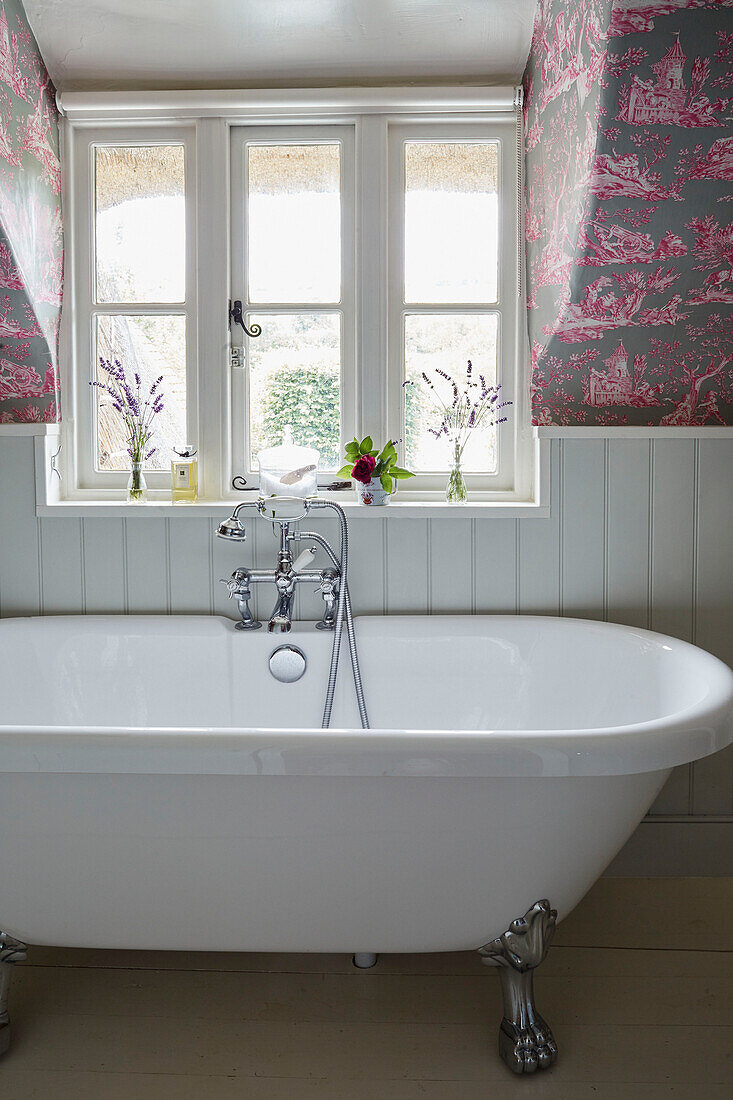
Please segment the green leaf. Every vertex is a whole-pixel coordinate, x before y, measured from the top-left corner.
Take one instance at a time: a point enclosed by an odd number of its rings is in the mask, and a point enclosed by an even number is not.
[[[359,445],[357,441],[345,444],[345,453],[348,455],[352,454],[359,455]]]
[[[382,487],[386,492],[391,493],[392,491],[392,478],[386,473],[381,475],[380,479]]]
[[[392,466],[390,470],[392,477],[399,479],[404,479],[409,478],[415,475],[411,472],[397,466]]]
[[[339,478],[351,478],[354,463],[350,463],[345,465],[337,472],[336,477]]]
[[[372,457],[377,458],[379,452],[373,449],[368,452],[365,453],[367,453]]]
[[[371,436],[366,436],[361,442],[359,448],[361,454],[366,454],[370,453],[373,447],[373,441]]]

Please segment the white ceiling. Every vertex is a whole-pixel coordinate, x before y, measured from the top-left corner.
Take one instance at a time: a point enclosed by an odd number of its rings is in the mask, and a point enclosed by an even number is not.
[[[459,81],[494,83],[516,82],[522,73],[529,48],[536,0],[24,0],[24,6],[51,76],[59,90],[284,86],[353,83]]]

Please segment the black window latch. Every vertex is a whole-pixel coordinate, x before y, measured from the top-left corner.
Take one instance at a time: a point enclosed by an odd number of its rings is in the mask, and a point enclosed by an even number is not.
[[[262,330],[260,324],[254,323],[248,329],[243,318],[243,309],[241,300],[230,301],[228,317],[230,330],[233,322],[239,325],[242,329],[246,336],[255,338],[261,335]]]

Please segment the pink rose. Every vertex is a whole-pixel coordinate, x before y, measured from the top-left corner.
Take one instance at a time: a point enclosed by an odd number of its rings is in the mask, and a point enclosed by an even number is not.
[[[375,459],[369,455],[363,455],[357,461],[352,470],[352,478],[364,484],[369,484],[372,478],[373,472],[376,465]]]

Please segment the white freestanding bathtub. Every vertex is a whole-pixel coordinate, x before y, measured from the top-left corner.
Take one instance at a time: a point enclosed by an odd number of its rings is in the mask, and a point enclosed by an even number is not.
[[[41,617],[0,621],[0,927],[7,938],[52,945],[218,951],[416,952],[476,949],[505,932],[541,898],[563,916],[572,909],[635,829],[674,765],[712,753],[732,739],[733,674],[718,659],[679,640],[612,624],[542,617],[374,617],[355,620],[372,730],[359,729],[347,652],[343,656],[331,730],[319,729],[330,651],[330,636],[298,623],[290,635],[236,632],[225,617]],[[267,667],[271,652],[284,643],[298,646],[308,658],[306,673],[297,683],[277,683]],[[547,904],[534,914],[555,925]]]

